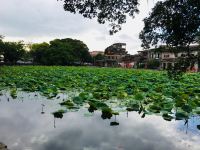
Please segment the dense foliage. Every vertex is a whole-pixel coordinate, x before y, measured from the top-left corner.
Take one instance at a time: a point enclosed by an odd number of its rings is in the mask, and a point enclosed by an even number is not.
[[[187,55],[181,59],[179,59],[175,66],[171,68],[168,73],[174,78],[176,78],[184,72],[186,72],[189,67],[193,68],[194,62],[199,62],[199,56],[194,57],[191,53],[190,45],[198,42],[198,38],[200,33],[200,1],[192,0],[166,0],[157,3],[150,14],[150,16],[144,19],[144,27],[140,34],[140,38],[142,41],[142,46],[145,48],[149,48],[152,46],[156,46],[160,44],[165,44],[175,51],[181,51],[185,50],[187,53]]]
[[[92,112],[99,109],[102,111],[102,118],[106,119],[112,117],[112,115],[117,115],[119,110],[136,111],[143,117],[148,114],[157,114],[162,115],[165,120],[178,119],[187,119],[192,116],[200,114],[200,73],[192,74],[185,74],[180,81],[170,80],[167,76],[165,72],[142,70],[135,70],[102,68],[66,67],[1,67],[0,82],[1,90],[10,89],[10,94],[13,98],[17,98],[17,91],[20,90],[31,92],[38,92],[49,98],[57,97],[59,93],[68,93],[73,90],[76,93],[68,99],[63,99],[62,106],[66,106],[68,110],[73,109],[77,109],[81,106],[87,104],[89,105],[88,111]],[[61,117],[64,112],[64,109],[54,113],[57,117]]]
[[[0,41],[0,54],[4,55],[4,62],[8,64],[16,64],[17,61],[24,58],[24,57],[26,53],[25,51],[23,42],[5,42],[1,40]]]
[[[147,68],[150,69],[159,69],[160,65],[160,61],[155,59],[151,59],[153,60],[149,60],[147,63]]]
[[[81,41],[68,38],[66,39],[56,39],[52,41],[50,41],[50,44],[46,43],[37,44],[33,44],[31,48],[31,52],[34,62],[34,63],[42,65],[69,65],[82,64],[85,62],[89,62],[91,61],[91,57],[89,53],[88,47]]]
[[[117,31],[121,30],[121,25],[126,22],[126,19],[127,15],[134,17],[135,13],[138,13],[138,4],[139,6],[138,0],[91,0],[86,1],[84,0],[61,0],[59,1],[64,1],[64,10],[65,10],[72,13],[78,13],[84,16],[84,17],[92,19],[93,18],[97,18],[97,19],[100,24],[105,24],[103,23],[109,22],[111,27],[110,33],[112,34],[117,32]]]
[[[166,43],[167,45],[174,46],[187,46],[197,41],[197,37],[199,36],[200,26],[200,1],[192,0],[166,0],[162,2],[158,2],[151,12],[150,16],[144,19],[144,23],[145,25],[142,32],[141,31],[140,37],[143,43],[142,45],[146,48],[148,48],[152,45],[156,45],[160,43]]]

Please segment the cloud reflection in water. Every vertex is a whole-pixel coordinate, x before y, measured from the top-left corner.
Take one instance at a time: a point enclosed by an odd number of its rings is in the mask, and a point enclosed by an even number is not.
[[[62,119],[56,119],[56,128],[54,128],[54,118],[52,114],[57,108],[54,101],[26,100],[22,102],[12,100],[9,102],[2,100],[0,103],[0,141],[6,143],[11,150],[22,150],[28,147],[34,150],[101,150],[190,150],[200,149],[197,142],[200,140],[200,136],[193,134],[186,134],[178,130],[177,127],[181,124],[174,121],[170,122],[164,121],[160,116],[148,116],[143,119],[136,113],[129,113],[129,117],[127,118],[125,113],[120,113],[116,120],[121,124],[118,126],[110,127],[110,122],[114,120],[114,116],[111,120],[101,120],[101,112],[95,112],[93,116],[85,117],[84,114],[88,111],[84,108],[78,112],[67,112]],[[41,113],[41,104],[45,104],[45,113]]]

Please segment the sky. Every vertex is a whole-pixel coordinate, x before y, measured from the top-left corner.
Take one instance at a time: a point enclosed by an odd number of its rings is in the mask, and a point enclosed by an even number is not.
[[[109,35],[109,26],[105,24],[103,25],[97,23],[96,19],[87,19],[78,14],[72,14],[63,10],[63,2],[55,0],[0,0],[0,35],[5,36],[4,41],[17,41],[22,40],[26,43],[31,43],[48,42],[54,39],[59,38],[71,38],[80,40],[84,42],[88,47],[90,51],[104,51],[106,47],[118,42],[122,42],[127,44],[127,51],[131,54],[137,53],[137,51],[142,50],[141,46],[141,42],[139,39],[139,34],[143,27],[143,19],[147,17],[152,8],[155,4],[156,0],[152,1],[146,0],[140,0],[140,5],[139,7],[140,13],[136,15],[134,19],[130,18],[127,19],[127,23],[122,26],[122,31],[114,35],[113,36]]]

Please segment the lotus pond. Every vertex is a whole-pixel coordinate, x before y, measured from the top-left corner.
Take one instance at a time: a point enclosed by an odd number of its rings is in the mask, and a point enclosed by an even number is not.
[[[170,149],[177,150],[200,149],[198,143],[200,139],[200,122],[199,118],[200,110],[200,74],[186,74],[178,81],[172,80],[168,78],[166,72],[143,70],[121,69],[102,68],[80,67],[43,67],[34,66],[24,67],[0,67],[0,141],[8,145],[9,149],[18,150],[26,149],[41,150],[67,149],[74,150],[130,150],[134,149],[138,150],[153,149],[151,150]]]

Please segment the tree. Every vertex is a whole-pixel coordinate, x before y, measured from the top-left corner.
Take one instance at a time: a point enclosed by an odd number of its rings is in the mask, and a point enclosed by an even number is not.
[[[97,60],[104,60],[105,58],[106,57],[102,54],[96,54],[98,55],[94,56],[94,59]]]
[[[92,59],[89,53],[89,50],[86,44],[85,45],[82,41],[68,38],[64,39],[56,39],[50,42],[50,53],[54,52],[55,53],[54,56],[58,56],[58,55],[63,53],[62,57],[65,57],[61,60],[63,60],[63,64],[67,65],[70,64],[74,64],[75,62],[79,64],[83,64],[85,62],[91,62]],[[58,51],[60,52],[55,52]]]
[[[158,69],[160,66],[160,61],[155,59],[151,59],[153,60],[149,60],[147,63],[147,68],[150,69]]]
[[[21,59],[25,52],[24,48],[24,44],[21,42],[5,42],[1,41],[0,44],[1,53],[4,55],[4,61],[5,63],[14,64],[19,60]]]
[[[153,9],[149,17],[145,18],[144,21],[145,26],[140,34],[140,40],[141,38],[143,44],[141,45],[145,48],[149,48],[152,44],[153,47],[159,43],[165,43],[170,46],[174,47],[186,47],[193,43],[195,43],[200,32],[200,1],[192,0],[167,0],[163,2],[158,2],[154,8]]]
[[[91,57],[88,50],[88,47],[81,41],[68,38],[66,39],[56,39],[52,41],[50,41],[50,44],[46,43],[36,44],[34,44],[33,43],[31,52],[35,63],[43,65],[67,65],[82,64],[85,62],[89,62],[91,61]]]
[[[3,48],[2,50],[3,44],[3,40],[2,42],[3,37],[4,36],[0,35],[0,55],[4,54],[3,53]]]
[[[0,40],[1,42],[4,36],[0,35]]]
[[[197,38],[200,33],[200,1],[192,0],[167,0],[163,2],[158,2],[151,12],[150,16],[144,19],[144,23],[145,25],[143,29],[140,34],[140,38],[142,41],[142,45],[144,48],[148,48],[152,46],[157,46],[158,44],[165,43],[167,46],[172,47],[177,51],[184,50],[188,52],[186,57],[179,60],[174,68],[172,68],[175,74],[177,68],[182,69],[177,72],[185,72],[190,65],[195,61],[196,61],[197,57],[193,57],[190,52],[190,45],[197,42]],[[180,65],[184,65],[184,67],[180,67]]]
[[[47,53],[49,52],[47,52],[50,46],[48,43],[42,42],[44,43],[36,44],[32,44],[31,46],[31,50],[30,52],[33,59],[33,62],[37,64],[40,64],[47,65],[48,61],[47,60]]]
[[[137,13],[139,12],[138,8],[139,2],[138,4],[138,0],[61,0],[59,1],[64,1],[64,10],[73,13],[78,13],[84,16],[84,17],[92,19],[93,18],[97,18],[97,19],[100,24],[105,24],[103,23],[109,22],[111,27],[110,34],[112,34],[118,32],[120,29],[121,31],[121,25],[125,23],[126,21],[127,15],[128,15],[133,18],[134,18],[135,13]]]

